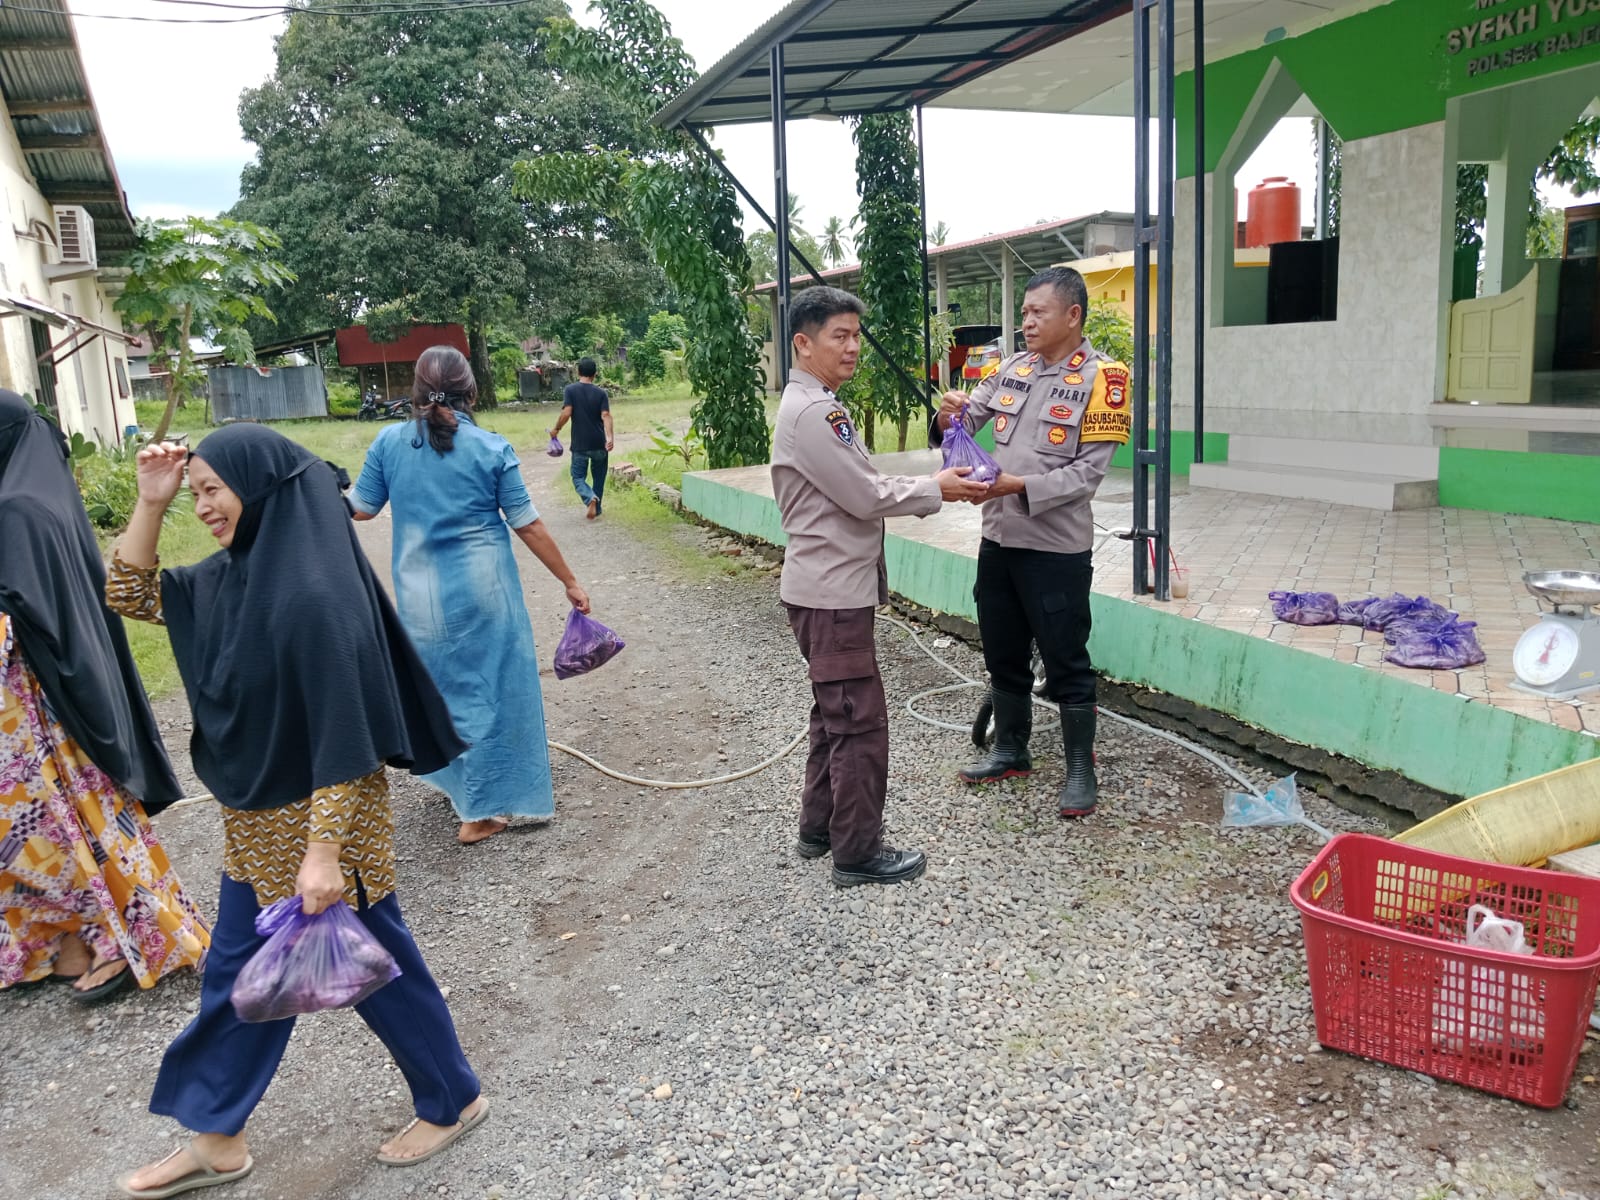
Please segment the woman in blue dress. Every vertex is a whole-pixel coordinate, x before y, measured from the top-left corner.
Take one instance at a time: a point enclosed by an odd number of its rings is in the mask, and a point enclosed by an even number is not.
[[[357,521],[372,519],[388,502],[393,508],[392,570],[398,613],[446,701],[457,728],[471,748],[426,780],[448,794],[462,823],[458,840],[470,845],[505,830],[511,817],[550,819],[555,811],[535,646],[508,529],[516,535],[563,586],[570,604],[587,614],[590,602],[528,497],[515,452],[503,437],[477,428],[471,415],[478,391],[467,358],[450,346],[435,346],[417,361],[412,396],[416,421],[386,428],[372,443],[351,498]]]

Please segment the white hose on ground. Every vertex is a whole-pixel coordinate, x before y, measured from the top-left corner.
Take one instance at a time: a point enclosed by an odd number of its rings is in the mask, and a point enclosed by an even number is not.
[[[685,790],[726,784],[760,773],[792,753],[808,737],[809,725],[803,729],[781,750],[751,767],[706,779],[679,781],[654,780],[630,775],[611,768],[578,749],[554,740],[547,741],[550,748],[566,753],[608,777],[631,785],[663,790]],[[920,650],[961,682],[919,692],[904,703],[907,710],[918,722],[944,729],[969,733],[970,727],[929,717],[915,710],[916,702],[929,697],[977,688],[984,689],[986,685],[962,672],[927,646],[915,628],[896,618],[879,613],[876,619],[904,630]],[[1262,794],[1252,783],[1218,755],[1179,736],[1100,707],[1101,715],[1177,745],[1208,761],[1255,796]],[[214,799],[209,793],[176,801],[165,811],[173,811]],[[1053,712],[1055,707],[1035,695],[1032,702]],[[1040,728],[1055,728],[1054,724]]]

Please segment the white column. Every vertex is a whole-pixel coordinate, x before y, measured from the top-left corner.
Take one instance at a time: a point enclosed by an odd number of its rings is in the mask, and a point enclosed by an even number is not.
[[[1013,349],[1015,330],[1014,267],[1013,255],[1008,243],[1002,243],[999,249],[1001,257],[1001,295],[1002,357],[1010,356]]]
[[[1529,148],[1533,142],[1512,139],[1504,159],[1489,164],[1485,228],[1484,233],[1485,259],[1482,295],[1499,295],[1518,284],[1527,273],[1526,242],[1528,223],[1528,193],[1533,174],[1545,155]]]
[[[934,259],[935,290],[935,308],[938,313],[944,313],[948,307],[947,284],[947,272],[944,257],[940,255]],[[941,389],[948,389],[950,384],[948,348],[938,351],[938,378]]]

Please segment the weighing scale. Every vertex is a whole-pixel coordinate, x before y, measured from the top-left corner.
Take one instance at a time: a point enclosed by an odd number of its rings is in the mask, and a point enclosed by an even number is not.
[[[1600,571],[1541,571],[1524,573],[1523,582],[1532,595],[1551,606],[1551,611],[1521,636],[1513,652],[1514,688],[1555,699],[1567,699],[1600,686],[1600,622],[1593,610],[1600,602]]]

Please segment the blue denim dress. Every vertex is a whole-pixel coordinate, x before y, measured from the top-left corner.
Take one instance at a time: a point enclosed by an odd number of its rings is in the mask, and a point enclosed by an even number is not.
[[[419,435],[417,422],[389,426],[373,441],[351,498],[356,510],[375,515],[390,503],[393,523],[392,571],[399,615],[445,699],[457,729],[471,747],[445,769],[422,778],[447,793],[463,822],[499,816],[550,817],[555,811],[535,644],[509,533],[538,519],[521,477],[517,455],[503,437],[477,428],[469,415],[461,413],[453,450],[441,456]]]

